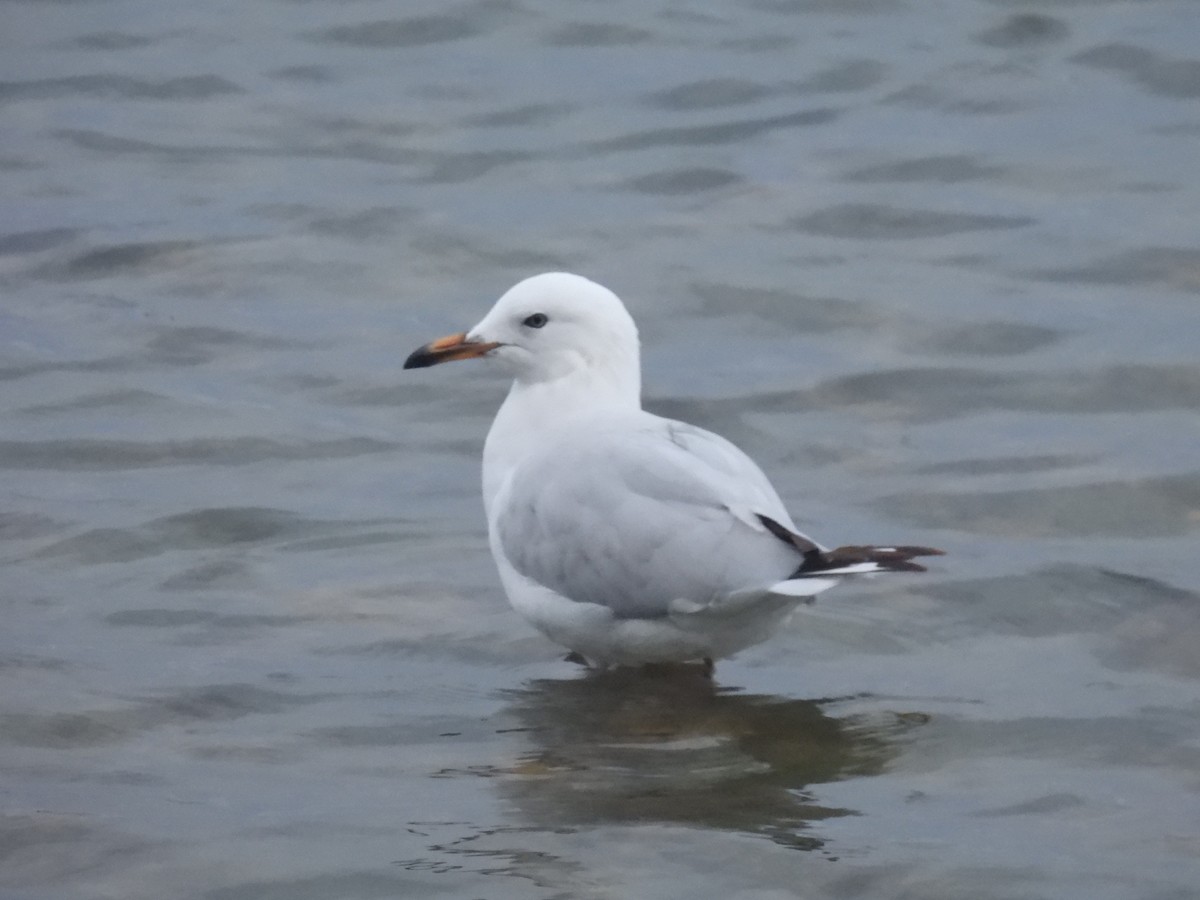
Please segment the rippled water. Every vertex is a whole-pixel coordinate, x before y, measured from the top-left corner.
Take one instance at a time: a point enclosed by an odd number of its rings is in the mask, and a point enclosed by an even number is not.
[[[0,532],[5,624],[0,640],[0,893],[26,900],[93,898],[665,897],[1186,898],[1200,881],[1200,426],[1200,186],[1200,10],[1190,2],[787,0],[583,4],[539,0],[183,3],[6,2],[0,74],[2,142]],[[772,642],[720,665],[715,691],[688,671],[584,677],[506,608],[486,550],[476,471],[483,435],[504,390],[481,365],[402,373],[401,360],[424,340],[471,324],[510,283],[547,267],[582,271],[624,295],[643,328],[649,405],[728,434],[764,464],[803,525],[830,542],[907,540],[949,550],[929,576],[884,579],[827,593]]]

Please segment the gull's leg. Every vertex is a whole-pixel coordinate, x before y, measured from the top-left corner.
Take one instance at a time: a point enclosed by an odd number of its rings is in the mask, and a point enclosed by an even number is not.
[[[714,677],[715,669],[715,663],[713,659],[705,656],[702,661],[702,672],[705,677],[711,679]]]

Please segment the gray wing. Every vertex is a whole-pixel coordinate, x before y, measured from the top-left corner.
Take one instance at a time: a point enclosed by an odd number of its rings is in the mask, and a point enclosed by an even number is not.
[[[571,599],[604,605],[623,618],[666,616],[672,600],[685,599],[703,605],[737,591],[773,584],[792,574],[803,559],[798,551],[770,534],[756,515],[763,514],[791,528],[791,519],[761,470],[734,445],[704,430],[646,414],[629,421],[601,423],[561,433],[515,470],[494,512],[493,526],[506,558],[519,573]]]

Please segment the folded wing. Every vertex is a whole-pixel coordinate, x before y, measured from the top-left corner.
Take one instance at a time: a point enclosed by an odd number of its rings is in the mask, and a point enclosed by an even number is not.
[[[573,600],[605,606],[624,619],[668,616],[682,601],[701,608],[732,594],[762,590],[791,576],[804,562],[804,550],[773,535],[761,517],[766,517],[815,550],[818,546],[796,532],[781,502],[759,467],[729,442],[701,429],[646,414],[610,420],[590,420],[585,430],[564,429],[513,472],[493,511],[493,525],[506,558],[519,573]]]

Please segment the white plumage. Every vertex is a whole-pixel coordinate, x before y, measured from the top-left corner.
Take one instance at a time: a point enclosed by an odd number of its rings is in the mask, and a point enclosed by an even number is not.
[[[429,343],[411,355],[404,367],[423,367],[454,359],[485,355],[512,376],[513,384],[489,432],[484,451],[483,481],[490,545],[512,606],[546,635],[599,665],[717,659],[765,639],[804,599],[835,585],[841,576],[885,570],[922,570],[910,557],[940,552],[926,547],[848,547],[830,551],[799,533],[768,479],[751,459],[723,438],[693,426],[655,416],[641,409],[639,345],[636,327],[619,299],[604,287],[574,274],[550,273],[529,278],[509,290],[474,329]]]

